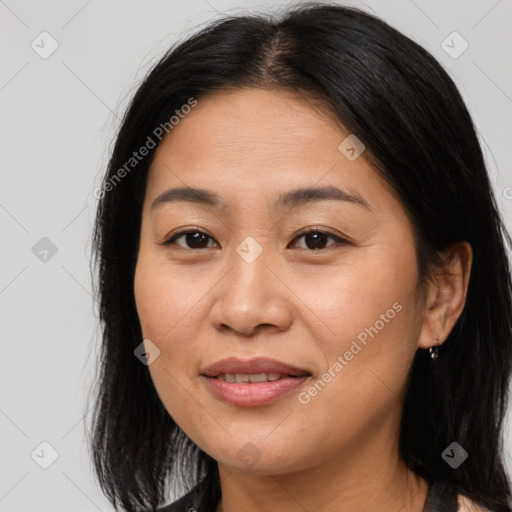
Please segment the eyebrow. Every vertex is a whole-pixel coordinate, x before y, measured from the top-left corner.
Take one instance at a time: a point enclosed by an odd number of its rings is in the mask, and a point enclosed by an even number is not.
[[[348,192],[331,185],[319,187],[304,187],[292,190],[281,194],[274,204],[274,208],[293,207],[303,205],[321,200],[336,200],[343,201],[359,205],[371,211],[370,205],[361,196],[354,192]],[[151,205],[150,210],[152,211],[162,204],[173,202],[185,202],[211,206],[213,207],[226,209],[228,206],[217,193],[200,188],[187,186],[169,189],[158,196]]]

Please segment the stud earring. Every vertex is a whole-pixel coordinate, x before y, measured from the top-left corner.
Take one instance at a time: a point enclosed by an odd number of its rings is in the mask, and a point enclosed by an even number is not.
[[[437,359],[438,357],[438,350],[437,346],[439,342],[439,338],[437,334],[436,335],[434,341],[434,345],[430,347],[429,348],[430,355],[432,359]]]

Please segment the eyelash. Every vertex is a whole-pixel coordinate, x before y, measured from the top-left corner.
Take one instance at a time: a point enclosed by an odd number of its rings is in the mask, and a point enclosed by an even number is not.
[[[336,240],[339,245],[347,245],[349,242],[345,239],[338,236],[328,231],[324,231],[315,228],[297,234],[294,240],[309,234],[321,234],[326,235]],[[184,230],[174,234],[168,238],[163,242],[158,245],[164,246],[175,245],[175,241],[181,236],[194,233],[198,233],[204,235],[213,240],[213,237],[202,231],[197,229],[188,230]],[[309,251],[316,252],[332,248],[335,244],[330,246],[322,249],[303,249]],[[198,250],[211,249],[209,248],[196,249],[178,246],[183,249],[188,249],[196,251]]]

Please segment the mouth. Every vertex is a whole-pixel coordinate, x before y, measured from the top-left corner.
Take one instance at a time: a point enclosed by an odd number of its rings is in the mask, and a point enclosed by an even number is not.
[[[262,374],[266,376],[266,380],[278,380],[280,376],[299,377],[310,374],[308,370],[274,359],[260,357],[247,360],[242,360],[235,357],[232,357],[220,360],[202,370],[200,374],[210,377],[215,378],[219,376],[227,376],[234,375],[235,377],[239,376],[244,379],[248,376],[257,379],[261,379]],[[241,382],[248,382],[246,379]]]
[[[201,376],[206,382],[208,388],[218,400],[240,407],[254,407],[268,405],[294,392],[313,375],[308,371],[280,361],[264,358],[258,358],[246,361],[235,358],[229,358],[217,362],[202,371]]]
[[[212,378],[214,378],[225,382],[232,383],[251,383],[272,382],[287,378],[300,378],[300,375],[294,375],[284,374],[272,372],[267,373],[263,372],[261,373],[248,374],[244,373],[232,373],[220,374]],[[303,376],[307,374],[301,375]]]

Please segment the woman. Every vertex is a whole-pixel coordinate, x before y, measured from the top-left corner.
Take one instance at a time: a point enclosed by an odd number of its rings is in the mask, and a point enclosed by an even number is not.
[[[249,14],[217,21],[168,52],[141,84],[123,120],[99,197],[94,246],[99,272],[99,297],[103,336],[99,384],[91,437],[95,467],[104,492],[118,510],[192,510],[230,512],[235,510],[398,511],[512,510],[510,486],[502,459],[502,429],[512,357],[511,282],[505,242],[510,242],[498,213],[471,118],[452,80],[429,53],[379,19],[356,9],[326,3],[293,7],[278,20]],[[163,507],[170,490],[189,493],[175,504]]]

